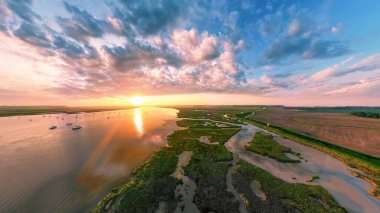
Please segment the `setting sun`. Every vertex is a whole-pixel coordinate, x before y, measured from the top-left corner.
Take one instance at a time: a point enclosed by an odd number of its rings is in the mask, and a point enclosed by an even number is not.
[[[144,102],[144,98],[140,96],[133,96],[135,97],[131,98],[131,103],[136,106],[139,106],[143,104]]]

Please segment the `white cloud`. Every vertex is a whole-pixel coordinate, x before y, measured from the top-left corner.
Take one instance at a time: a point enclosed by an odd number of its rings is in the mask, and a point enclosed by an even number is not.
[[[218,47],[219,43],[217,38],[215,36],[208,34],[207,31],[200,34],[193,28],[190,30],[177,30],[173,31],[172,36],[172,41],[170,44],[171,47],[181,54],[184,60],[193,63],[199,63],[205,60],[215,59],[218,55]]]
[[[339,33],[339,29],[336,27],[332,27],[331,30],[331,32],[335,34],[338,33]]]
[[[301,23],[298,19],[294,19],[294,20],[290,22],[288,26],[287,33],[289,36],[293,36],[299,34],[301,30],[302,26],[301,27]]]

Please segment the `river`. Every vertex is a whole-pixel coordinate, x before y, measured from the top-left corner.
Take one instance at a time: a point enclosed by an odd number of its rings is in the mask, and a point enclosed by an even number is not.
[[[99,200],[113,188],[125,183],[130,172],[145,161],[161,147],[165,145],[167,136],[179,128],[175,123],[177,110],[166,108],[151,108],[145,107],[125,110],[75,114],[58,114],[4,117],[0,118],[0,212],[87,212],[96,205]],[[75,123],[75,116],[79,116],[76,123],[84,128],[78,130],[73,130],[65,123]],[[58,129],[50,130],[50,125],[56,125]]]

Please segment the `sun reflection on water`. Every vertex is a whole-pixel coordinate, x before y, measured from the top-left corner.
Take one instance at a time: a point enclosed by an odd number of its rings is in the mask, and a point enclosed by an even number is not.
[[[141,114],[141,110],[140,108],[136,108],[134,111],[134,121],[135,127],[140,137],[141,136],[144,134],[143,123]]]

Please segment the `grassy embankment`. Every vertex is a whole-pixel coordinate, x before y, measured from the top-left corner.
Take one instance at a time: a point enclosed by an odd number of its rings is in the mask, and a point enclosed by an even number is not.
[[[245,146],[246,150],[248,150],[257,153],[261,155],[267,156],[281,162],[296,163],[300,162],[300,160],[297,160],[291,159],[284,154],[287,153],[293,153],[294,155],[298,155],[289,148],[284,146],[275,141],[272,135],[266,134],[261,132],[257,132],[249,143],[249,144]]]
[[[236,116],[249,122],[257,126],[267,130],[276,134],[282,137],[287,138],[300,143],[306,145],[324,152],[329,155],[341,160],[351,167],[356,168],[363,172],[376,178],[380,178],[380,158],[378,158],[343,147],[328,143],[292,130],[286,129],[282,127],[275,125],[271,124],[268,126],[266,122],[263,122],[246,116],[250,115],[250,112],[244,112],[246,113],[237,114]]]
[[[182,130],[176,131],[168,137],[168,147],[164,147],[159,151],[147,162],[134,171],[126,184],[114,190],[98,203],[97,207],[92,211],[97,212],[153,212],[158,208],[158,204],[162,201],[166,203],[168,212],[173,212],[177,203],[182,197],[175,197],[174,192],[176,185],[181,183],[169,175],[174,172],[178,158],[177,156],[184,151],[192,151],[193,155],[188,166],[184,168],[185,175],[195,181],[197,188],[193,201],[201,211],[206,212],[212,211],[217,212],[238,212],[238,203],[234,198],[232,193],[226,191],[226,176],[228,168],[232,166],[232,154],[227,150],[223,144],[240,129],[231,126],[223,127],[219,127],[216,125],[206,125],[206,121],[198,121],[182,120],[177,122],[177,125],[188,128]],[[279,199],[290,200],[302,212],[306,212],[310,209],[320,212],[324,211],[337,212],[343,211],[334,200],[328,192],[319,186],[311,186],[300,184],[289,184],[288,186],[300,185],[301,186],[292,188],[291,193],[287,193],[289,187],[279,187],[268,191],[264,188],[269,200],[262,203],[255,202],[251,199],[247,199],[254,208],[258,208],[258,205],[265,205],[268,210],[274,212],[277,208],[281,211],[293,207],[288,203],[279,202]],[[262,181],[267,181],[268,185],[276,183],[280,180],[272,176],[267,172],[249,164],[243,167],[256,172],[268,180],[259,180]],[[220,144],[211,145],[199,142],[201,136],[208,136],[212,142],[217,141]],[[317,199],[330,204],[327,210],[320,203],[309,197],[309,195],[313,195]],[[241,175],[244,180],[257,177],[252,173],[245,173]],[[186,117],[192,117],[190,112]],[[233,182],[239,182],[239,180],[234,179]],[[276,206],[271,205],[276,202]]]
[[[55,107],[26,107],[28,106],[22,107],[12,107],[0,106],[0,117],[13,116],[32,115],[49,114],[53,114],[64,113],[71,114],[83,112],[88,112],[86,113],[92,112],[107,111],[118,110],[127,109],[127,107],[67,107],[63,106]]]

